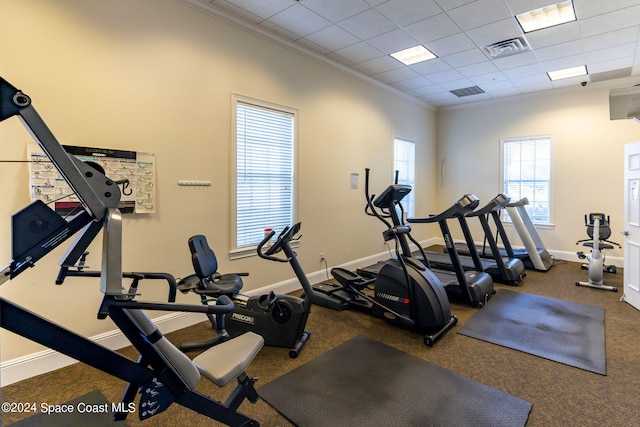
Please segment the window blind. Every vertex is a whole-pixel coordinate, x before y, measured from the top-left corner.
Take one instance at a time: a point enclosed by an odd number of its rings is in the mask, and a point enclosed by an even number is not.
[[[551,137],[541,137],[539,138],[509,139],[504,141],[503,151],[504,161],[504,190],[514,202],[526,196],[530,203],[526,208],[533,222],[551,224]]]
[[[279,231],[293,223],[294,216],[294,114],[237,101],[236,108],[236,249],[257,245],[264,237],[264,229],[269,228]]]
[[[415,217],[415,144],[414,142],[398,138],[394,138],[394,171],[398,171],[398,184],[411,185],[412,191],[401,201],[407,217]]]

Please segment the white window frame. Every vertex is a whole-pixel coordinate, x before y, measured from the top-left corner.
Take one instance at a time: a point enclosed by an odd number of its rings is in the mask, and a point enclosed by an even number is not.
[[[259,100],[235,94],[232,94],[232,100],[231,151],[230,155],[231,159],[231,227],[231,243],[230,258],[234,259],[257,255],[256,248],[264,236],[264,229],[273,228],[277,236],[286,226],[290,226],[295,222],[296,214],[296,194],[297,146],[298,110],[293,108]],[[238,229],[238,217],[239,213],[238,204],[238,139],[239,135],[238,128],[238,106],[245,106],[290,117],[292,121],[291,144],[291,175],[287,185],[284,189],[289,192],[291,207],[290,216],[285,214],[278,218],[268,217],[274,213],[271,208],[265,205],[261,207],[265,211],[259,215],[264,218],[258,227],[260,231],[253,230],[252,234],[256,235],[250,243],[241,242],[237,240],[246,240],[247,236],[243,236]],[[249,211],[255,212],[256,208],[254,205]],[[268,154],[273,151],[267,150]]]
[[[416,146],[415,142],[410,139],[394,136],[394,153],[393,157],[394,181],[396,171],[399,171],[398,184],[411,185],[412,191],[402,200],[402,205],[405,211],[405,217],[415,217],[416,194],[415,163],[415,152]]]
[[[525,207],[533,223],[543,227],[554,227],[554,208],[553,185],[553,139],[551,135],[540,135],[538,136],[514,137],[505,138],[501,139],[500,149],[501,169],[501,187],[506,194],[511,197],[511,201],[515,202],[519,200],[523,197],[527,197],[530,203]],[[540,174],[544,175],[544,166],[539,166],[535,165],[536,159],[526,161],[534,161],[534,170],[537,168],[539,172],[533,172],[533,178],[517,179],[513,179],[509,180],[506,163],[507,145],[513,143],[528,144],[537,142],[544,143],[548,142],[548,174],[545,180]],[[513,191],[509,191],[508,181],[528,181],[534,184],[537,182],[546,182],[548,187],[548,198],[545,200],[539,192],[524,189],[520,188],[519,192]],[[548,218],[546,221],[540,220],[540,215],[535,213],[536,207],[543,203],[548,203]],[[505,222],[510,223],[511,221],[506,210],[503,210],[503,218]],[[547,159],[541,157],[538,162],[546,161]],[[520,167],[520,172],[524,169]]]

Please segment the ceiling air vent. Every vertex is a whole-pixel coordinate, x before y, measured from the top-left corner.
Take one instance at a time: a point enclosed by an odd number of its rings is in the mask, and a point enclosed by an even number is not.
[[[530,47],[524,37],[521,36],[519,37],[495,43],[484,47],[485,53],[492,59],[499,58],[516,54],[522,53],[530,50]]]
[[[473,86],[471,87],[463,88],[450,91],[453,94],[459,97],[463,97],[478,94],[485,93],[482,89],[477,86]]]

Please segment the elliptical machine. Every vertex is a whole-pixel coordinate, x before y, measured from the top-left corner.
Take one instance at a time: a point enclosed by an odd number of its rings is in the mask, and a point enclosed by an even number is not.
[[[262,336],[266,346],[288,347],[290,358],[296,358],[312,333],[305,329],[311,305],[312,287],[303,270],[289,242],[299,240],[297,235],[301,227],[299,222],[290,227],[285,227],[273,245],[265,248],[276,233],[272,230],[257,247],[257,253],[261,258],[273,261],[289,263],[292,267],[303,288],[304,294],[302,298],[290,295],[270,293],[257,296],[249,296],[239,293],[238,279],[232,274],[221,275],[216,272],[218,262],[212,263],[210,258],[216,256],[206,243],[199,239],[199,244],[193,245],[190,238],[190,246],[195,275],[203,285],[193,290],[201,296],[201,302],[206,305],[218,299],[221,293],[218,284],[224,284],[228,292],[226,295],[232,298],[236,308],[232,312],[225,315],[224,323],[226,329],[210,315],[209,319],[217,334],[213,338],[199,343],[186,343],[180,346],[183,351],[187,351],[205,348],[250,331]],[[181,281],[193,281],[193,275]],[[188,291],[187,286],[179,287],[183,292]],[[280,252],[284,253],[285,257],[274,256]]]
[[[377,198],[369,193],[369,168],[365,172],[366,211],[380,220],[387,228],[383,233],[384,241],[395,240],[397,258],[386,261],[374,279],[365,279],[357,274],[342,268],[332,268],[331,273],[340,284],[323,283],[313,286],[313,303],[338,310],[349,308],[368,313],[404,328],[420,330],[426,333],[423,339],[424,345],[431,346],[457,323],[457,317],[451,314],[449,302],[447,295],[440,281],[423,263],[412,257],[406,238],[414,239],[410,237],[410,225],[395,226],[399,222],[399,215],[403,215],[401,201],[411,190],[410,186],[396,184],[388,186]],[[365,292],[365,288],[373,292],[373,296]],[[394,222],[387,221],[390,216]],[[388,207],[388,212],[383,211]]]
[[[609,217],[602,213],[590,213],[587,221],[587,215],[585,215],[585,225],[589,239],[577,240],[576,245],[581,243],[587,247],[591,247],[591,252],[588,256],[582,251],[577,252],[579,259],[588,259],[588,264],[582,264],[582,269],[588,269],[588,281],[575,281],[576,286],[580,286],[612,291],[617,293],[617,287],[609,285],[605,285],[603,279],[603,272],[616,273],[617,269],[615,265],[604,265],[605,260],[604,249],[613,249],[614,245],[621,248],[620,244],[607,240],[611,234],[611,230],[609,224]]]

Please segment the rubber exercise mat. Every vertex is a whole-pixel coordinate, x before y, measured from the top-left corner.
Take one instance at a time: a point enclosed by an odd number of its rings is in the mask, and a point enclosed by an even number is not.
[[[305,427],[338,425],[343,426],[389,426],[475,426],[524,426],[533,406],[528,402],[487,386],[448,370],[366,337],[357,336],[301,366],[259,388],[258,393],[268,403],[296,425]]]
[[[520,292],[501,289],[457,333],[485,341],[600,374],[606,375],[605,341],[604,330],[604,308],[568,301]]]
[[[111,426],[126,427],[126,423],[122,421],[117,422],[113,421],[111,409],[113,408],[100,391],[96,390],[65,403],[57,406],[63,408],[67,411],[63,413],[55,412],[55,408],[49,408],[50,413],[42,413],[42,403],[38,403],[36,408],[39,412],[25,419],[11,424],[10,427],[73,427],[82,426],[101,427]],[[49,402],[44,405],[56,406],[54,402]],[[137,414],[130,415],[137,417]]]

